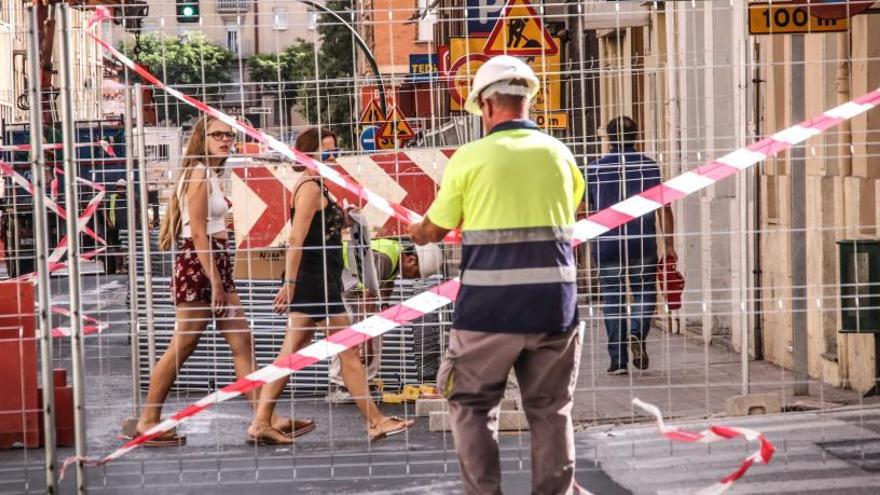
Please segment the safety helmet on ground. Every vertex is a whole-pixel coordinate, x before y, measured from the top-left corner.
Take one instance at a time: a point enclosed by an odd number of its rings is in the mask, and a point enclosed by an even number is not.
[[[434,243],[421,246],[415,246],[416,255],[417,255],[419,263],[420,277],[423,278],[429,277],[440,272],[442,264],[442,253],[440,247]]]
[[[483,91],[497,83],[514,80],[525,80],[528,85],[525,89],[507,84],[499,86],[495,92],[507,94],[520,94],[530,100],[537,94],[540,86],[539,80],[530,67],[523,61],[515,57],[507,55],[499,55],[490,59],[481,66],[477,71],[467,99],[464,105],[465,110],[474,115],[481,115],[480,98],[488,95],[481,95]]]

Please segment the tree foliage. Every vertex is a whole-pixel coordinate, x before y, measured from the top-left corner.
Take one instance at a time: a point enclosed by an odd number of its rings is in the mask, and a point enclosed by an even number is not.
[[[311,122],[317,122],[320,107],[320,121],[331,124],[347,144],[352,139],[357,117],[354,103],[354,39],[350,30],[335,17],[325,13],[319,17],[318,31],[321,38],[321,45],[319,53],[319,84],[315,94],[320,96],[320,102],[317,97],[306,100],[309,105],[307,115]],[[353,21],[352,11],[345,8],[349,1],[331,0],[326,3],[328,8],[338,13],[347,24],[352,25]]]
[[[316,57],[314,45],[301,39],[278,54],[260,54],[251,58],[248,65],[249,74],[252,81],[264,83],[260,89],[267,94],[280,93],[282,97],[282,108],[288,110],[293,106],[311,124],[320,124],[333,128],[339,135],[344,144],[350,144],[353,136],[354,122],[358,116],[352,113],[355,87],[353,83],[354,65],[353,49],[354,41],[351,31],[335,17],[326,13],[320,13],[317,30],[320,38],[320,46]],[[345,8],[347,1],[331,0],[325,6],[335,11],[351,26],[353,13]]]
[[[221,84],[231,82],[231,70],[234,60],[233,53],[207,39],[202,33],[189,32],[176,37],[160,37],[155,34],[142,35],[138,40],[129,40],[122,43],[120,48],[125,54],[134,59],[168,84],[185,93],[196,97],[211,105],[216,105],[223,99],[224,89]],[[167,118],[180,123],[195,115],[198,111],[186,105],[180,104],[165,92],[156,92],[154,96],[159,119],[163,120]],[[168,104],[168,115],[165,115],[166,99]]]
[[[262,83],[259,88],[262,93],[278,96],[282,112],[287,116],[290,110],[300,99],[306,97],[309,84],[315,80],[314,61],[314,44],[300,39],[279,53],[268,53],[258,54],[250,58],[248,62],[248,73],[251,81]]]

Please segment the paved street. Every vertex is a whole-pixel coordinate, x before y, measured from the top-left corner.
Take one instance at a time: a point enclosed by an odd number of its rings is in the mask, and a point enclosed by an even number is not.
[[[736,356],[716,347],[705,347],[695,341],[654,331],[651,346],[652,370],[623,377],[607,377],[603,334],[595,322],[585,341],[575,413],[578,424],[578,480],[597,493],[672,493],[709,484],[735,468],[752,447],[738,441],[712,447],[671,445],[660,437],[647,419],[628,405],[633,396],[659,404],[669,418],[707,418],[730,425],[747,425],[766,433],[780,450],[771,468],[756,466],[738,486],[736,493],[795,491],[813,487],[805,471],[820,479],[816,487],[831,485],[857,493],[869,493],[862,488],[880,485],[877,470],[880,466],[880,410],[875,401],[838,412],[817,412],[744,419],[717,419],[723,412],[723,398],[739,392],[739,362]],[[188,445],[178,449],[142,449],[104,467],[88,469],[89,487],[97,493],[291,493],[459,493],[456,462],[450,434],[429,432],[424,418],[406,435],[368,444],[360,418],[353,405],[329,406],[321,397],[284,401],[284,413],[317,419],[320,428],[298,441],[294,448],[248,447],[243,441],[250,410],[242,399],[224,403],[194,418],[181,429],[188,437]],[[87,338],[89,452],[93,457],[108,453],[121,444],[116,437],[120,420],[132,414],[124,277],[86,277],[84,295],[86,313],[100,316],[113,324],[104,334]],[[0,453],[0,490],[4,493],[40,493],[43,481],[42,450],[15,450]],[[502,433],[506,493],[528,493],[528,434]],[[785,383],[791,376],[766,363],[752,363],[753,379],[767,389],[786,390]],[[827,402],[859,404],[857,394],[825,387],[822,392]],[[199,398],[201,394],[172,394],[166,412],[176,410]],[[69,345],[61,340],[55,345],[56,362],[68,367]],[[411,406],[384,406],[393,414],[412,414]],[[63,294],[67,279],[54,279],[55,294]],[[72,471],[64,481],[64,493],[72,490]],[[72,454],[72,448],[61,449],[59,459]],[[66,296],[54,296],[55,303],[64,304]],[[698,419],[693,428],[706,426]]]

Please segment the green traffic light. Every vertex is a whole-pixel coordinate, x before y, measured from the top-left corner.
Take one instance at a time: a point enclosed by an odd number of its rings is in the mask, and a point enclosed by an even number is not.
[[[194,15],[194,8],[190,6],[187,6],[183,8],[183,15],[188,17]]]

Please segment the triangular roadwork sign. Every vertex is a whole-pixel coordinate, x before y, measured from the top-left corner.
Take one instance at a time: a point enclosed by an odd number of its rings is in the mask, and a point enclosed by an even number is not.
[[[413,129],[407,121],[405,117],[400,111],[397,106],[393,106],[386,121],[380,129],[378,137],[383,138],[403,140],[414,138],[415,134]]]
[[[379,124],[385,121],[385,117],[376,99],[372,99],[360,116],[359,120],[360,124]]]
[[[557,54],[559,50],[558,46],[545,26],[537,12],[528,0],[509,0],[503,14],[499,17],[491,34],[487,40],[483,52],[488,55],[536,56]]]

